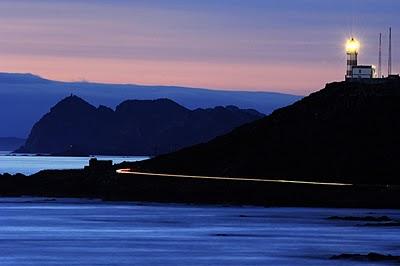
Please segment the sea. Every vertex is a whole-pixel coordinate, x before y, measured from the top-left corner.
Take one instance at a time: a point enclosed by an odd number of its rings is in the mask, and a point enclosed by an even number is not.
[[[378,262],[341,261],[331,260],[331,256],[347,253],[356,253],[365,254],[372,252],[385,254],[400,255],[400,227],[380,226],[373,226],[363,221],[333,220],[328,218],[334,216],[346,217],[387,216],[394,220],[400,220],[400,211],[387,209],[287,208],[244,206],[176,204],[165,204],[146,202],[109,202],[96,199],[77,199],[21,197],[14,198],[0,197],[0,265],[119,265],[162,266],[213,266],[307,265],[392,265]],[[0,171],[32,173],[42,168],[79,168],[87,163],[88,158],[60,157],[10,156],[0,156]],[[125,160],[135,160],[141,158],[121,158],[109,157],[106,159]]]
[[[70,157],[38,156],[26,154],[12,154],[8,151],[0,151],[0,174],[5,173],[13,174],[20,173],[27,175],[33,174],[45,169],[57,170],[70,169],[81,169],[88,165],[90,158],[97,158],[100,160],[111,160],[115,163],[120,163],[125,161],[130,162],[143,160],[149,158],[145,156],[102,156],[80,157]]]

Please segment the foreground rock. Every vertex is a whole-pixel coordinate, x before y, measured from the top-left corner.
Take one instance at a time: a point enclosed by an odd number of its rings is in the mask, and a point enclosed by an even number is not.
[[[332,256],[330,259],[335,260],[348,260],[376,262],[393,262],[400,263],[400,256],[386,255],[377,253],[373,253],[371,252],[366,255],[360,254],[344,254]]]
[[[18,175],[0,175],[0,196],[20,196],[24,195],[50,197],[72,197],[95,198],[107,200],[165,202],[171,203],[222,204],[276,206],[300,206],[362,208],[400,208],[400,188],[394,189],[384,189],[380,186],[333,186],[297,183],[265,182],[225,179],[214,179],[208,178],[204,179],[170,176],[151,176],[139,173],[133,175],[117,173],[118,165],[113,165],[111,161],[99,161],[92,159],[89,166],[82,170],[46,170],[30,176]]]
[[[400,227],[400,222],[385,222],[383,223],[368,223],[360,225],[358,226],[374,227]]]
[[[387,216],[366,216],[362,217],[352,216],[343,216],[345,217],[337,216],[333,216],[326,218],[329,220],[350,221],[356,221],[369,222],[367,223],[361,224],[357,224],[357,226],[376,227],[400,227],[400,222],[391,218]]]
[[[331,220],[335,220],[352,221],[356,221],[375,222],[389,222],[393,221],[392,219],[387,216],[381,216],[377,217],[371,216],[358,217],[354,216],[347,216],[343,217],[337,216],[332,216],[327,219]]]

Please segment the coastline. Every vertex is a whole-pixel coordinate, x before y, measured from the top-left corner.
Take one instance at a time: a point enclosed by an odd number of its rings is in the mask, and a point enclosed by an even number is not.
[[[370,185],[328,186],[324,185],[270,182],[251,182],[243,180],[217,179],[193,179],[182,177],[168,176],[126,175],[117,173],[115,166],[98,168],[92,166],[81,170],[47,170],[28,176],[20,174],[12,175],[6,174],[0,175],[0,197],[18,196],[28,196],[66,198],[81,198],[99,199],[107,201],[134,201],[167,203],[237,205],[245,205],[271,207],[317,207],[391,209],[400,209],[400,186]]]

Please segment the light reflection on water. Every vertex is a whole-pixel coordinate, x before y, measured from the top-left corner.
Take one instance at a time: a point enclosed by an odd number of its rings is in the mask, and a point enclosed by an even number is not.
[[[229,207],[139,203],[106,203],[99,201],[67,200],[59,200],[32,198],[2,198],[0,202],[0,260],[3,265],[172,265],[321,265],[364,265],[366,263],[329,261],[330,256],[342,253],[367,253],[371,251],[399,255],[400,236],[399,229],[391,228],[357,226],[360,222],[338,221],[326,220],[330,216],[377,216],[386,215],[400,220],[400,212],[395,210],[292,208]]]

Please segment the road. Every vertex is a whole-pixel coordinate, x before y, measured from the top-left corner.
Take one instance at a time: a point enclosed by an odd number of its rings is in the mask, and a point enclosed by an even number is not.
[[[150,176],[166,177],[187,178],[196,179],[219,180],[240,181],[257,182],[280,183],[304,184],[313,185],[339,186],[351,186],[354,184],[344,183],[337,183],[319,182],[305,181],[297,180],[269,179],[265,179],[243,178],[219,177],[211,176],[204,176],[186,175],[182,175],[162,173],[155,173],[143,172],[133,171],[130,169],[119,169],[115,171],[119,174],[139,175]]]

